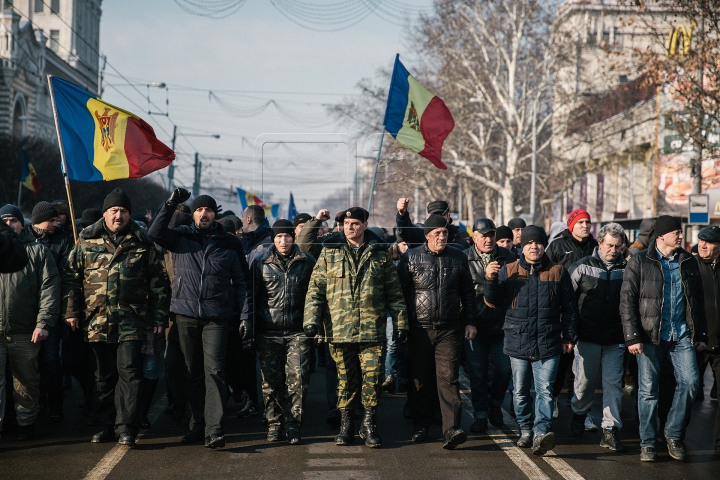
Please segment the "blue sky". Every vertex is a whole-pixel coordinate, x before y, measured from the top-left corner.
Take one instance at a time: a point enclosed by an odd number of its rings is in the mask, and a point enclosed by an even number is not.
[[[222,160],[204,160],[203,176],[217,189],[207,191],[235,210],[228,195],[230,187],[259,188],[257,170],[253,171],[251,143],[259,134],[344,132],[333,124],[314,128],[302,127],[288,120],[272,104],[260,115],[244,117],[273,99],[289,115],[302,123],[318,125],[328,122],[323,105],[357,93],[353,86],[363,77],[373,76],[378,68],[391,66],[395,54],[400,52],[409,68],[413,65],[406,40],[406,26],[393,24],[372,15],[354,26],[338,32],[316,32],[305,29],[288,20],[266,0],[248,0],[236,14],[221,20],[210,19],[185,13],[173,0],[125,0],[102,2],[101,49],[111,65],[122,73],[140,92],[129,86],[110,67],[106,68],[104,99],[141,115],[153,125],[159,138],[169,144],[173,122],[188,134],[218,133],[222,138],[180,137],[177,142],[178,154],[176,184],[190,187],[193,172],[192,157],[196,150],[206,157],[233,158],[232,164]],[[347,186],[347,162],[344,148],[303,146],[275,149],[276,160],[263,173],[265,191],[277,201],[286,199],[288,189],[292,188],[299,210],[308,210],[329,192]],[[159,116],[147,116],[146,83],[165,82],[169,88],[169,119]],[[150,88],[151,100],[164,111],[165,91]],[[408,4],[430,8],[431,0],[403,0]],[[224,103],[224,110],[215,98]],[[209,90],[216,96],[211,100]],[[315,3],[321,0],[304,0]]]

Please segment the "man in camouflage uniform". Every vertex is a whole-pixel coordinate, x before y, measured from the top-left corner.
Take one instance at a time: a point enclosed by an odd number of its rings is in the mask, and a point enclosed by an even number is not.
[[[293,223],[287,220],[279,220],[272,225],[273,245],[254,260],[250,268],[253,282],[253,309],[247,301],[242,320],[254,320],[263,382],[262,391],[266,417],[268,422],[268,441],[274,442],[283,439],[283,422],[288,444],[299,444],[304,401],[309,383],[309,359],[313,340],[303,335],[303,310],[307,291],[315,261],[310,255],[304,253],[294,244],[295,234]]]
[[[130,220],[131,201],[122,189],[116,189],[106,197],[103,206],[103,218],[81,232],[79,240],[70,254],[62,281],[64,318],[74,331],[81,326],[90,345],[95,367],[95,412],[105,428],[92,437],[92,443],[108,442],[119,435],[119,444],[134,447],[139,428],[139,391],[143,376],[141,346],[147,332],[161,333],[168,313],[168,298],[161,274],[161,264],[154,245],[145,232]]]
[[[360,207],[353,207],[346,211],[343,219],[343,230],[323,241],[323,249],[315,266],[306,298],[304,324],[306,335],[316,337],[322,325],[330,346],[330,352],[338,371],[338,408],[341,412],[341,425],[336,445],[348,445],[354,441],[354,424],[350,409],[361,384],[361,399],[365,412],[359,435],[369,447],[380,447],[381,439],[377,432],[376,413],[383,375],[381,358],[382,348],[385,342],[386,310],[392,317],[395,337],[402,341],[407,338],[407,314],[399,279],[388,250],[389,245],[367,229],[368,212]]]

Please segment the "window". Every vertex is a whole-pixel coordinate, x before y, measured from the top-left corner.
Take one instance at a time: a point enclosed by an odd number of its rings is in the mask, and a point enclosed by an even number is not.
[[[44,9],[44,0],[35,0],[34,5],[34,13],[43,13]]]
[[[621,49],[623,48],[624,38],[623,34],[620,32],[619,28],[615,27],[614,30],[614,48],[617,49]]]
[[[620,85],[624,84],[628,82],[628,76],[626,75],[620,75],[619,74],[618,81]]]
[[[602,33],[602,39],[601,44],[604,46],[609,46],[610,42],[610,33],[608,30],[604,30]]]
[[[50,5],[50,10],[52,14],[59,14],[60,8],[60,0],[51,0]]]
[[[4,4],[4,7],[2,8],[9,8],[13,6],[13,1],[11,0],[4,0],[4,2],[0,2]]]
[[[50,30],[50,49],[54,52],[58,53],[59,51],[59,43],[60,31],[58,30]]]

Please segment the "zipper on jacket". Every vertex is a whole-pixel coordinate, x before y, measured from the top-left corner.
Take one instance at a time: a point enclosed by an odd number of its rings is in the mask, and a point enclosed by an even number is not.
[[[684,262],[690,259],[686,258],[683,260],[678,262],[678,267],[680,271],[681,284],[683,289],[683,292],[686,303],[686,308],[690,314],[689,316],[692,321],[688,322],[688,316],[686,311],[685,321],[691,332],[691,343],[695,344],[694,343],[695,331],[694,325],[694,321],[692,315],[692,310],[687,293],[686,289],[685,284],[682,280],[682,273],[681,266],[683,262]],[[700,282],[702,282],[702,278],[700,278]]]

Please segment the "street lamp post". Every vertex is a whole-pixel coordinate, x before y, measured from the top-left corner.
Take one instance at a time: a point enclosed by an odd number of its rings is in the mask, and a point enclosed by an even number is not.
[[[173,125],[173,134],[171,142],[171,149],[175,152],[175,147],[176,141],[178,136],[183,136],[187,137],[191,136],[198,137],[208,137],[217,139],[221,138],[219,134],[200,134],[184,133],[180,133],[177,125]],[[175,166],[172,162],[168,168],[168,188],[170,191],[174,190],[174,174]],[[196,163],[197,161],[197,152],[196,154]],[[196,171],[197,173],[197,166]]]

